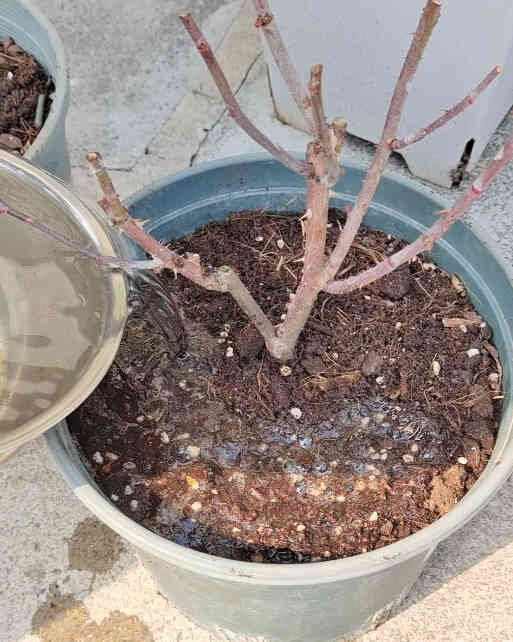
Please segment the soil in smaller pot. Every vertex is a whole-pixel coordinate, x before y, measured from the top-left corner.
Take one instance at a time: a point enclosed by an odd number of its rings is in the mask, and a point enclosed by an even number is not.
[[[196,550],[233,559],[258,562],[291,563],[336,559],[376,549],[416,532],[448,512],[480,476],[492,451],[501,408],[501,369],[487,323],[477,315],[458,276],[445,273],[422,256],[371,287],[342,297],[321,294],[297,346],[295,358],[284,368],[266,354],[261,339],[229,296],[211,293],[169,273],[138,284],[131,301],[132,310],[116,360],[100,386],[69,420],[70,430],[96,483],[120,510],[154,532]],[[206,266],[232,265],[276,325],[301,275],[302,237],[299,218],[243,212],[233,214],[225,224],[210,224],[188,238],[171,244],[178,252],[199,252]],[[342,269],[348,274],[359,272],[400,248],[404,243],[379,232],[361,229]],[[329,246],[334,244],[345,215],[335,210],[330,213]]]
[[[26,52],[9,37],[4,37],[0,42],[0,148],[22,156],[34,141],[43,125],[50,110],[52,100],[51,95],[54,90],[54,85],[52,80],[33,56]],[[39,109],[38,117],[41,121],[37,123],[38,101],[42,104]]]

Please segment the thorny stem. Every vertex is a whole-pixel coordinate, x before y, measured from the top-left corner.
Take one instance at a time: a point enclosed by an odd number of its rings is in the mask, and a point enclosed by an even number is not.
[[[127,209],[121,202],[108,173],[98,153],[89,153],[86,158],[94,169],[104,196],[99,202],[113,223],[120,218],[125,219],[118,227],[149,254],[160,261],[160,267],[168,268],[180,274],[208,290],[229,293],[261,333],[269,349],[276,337],[274,328],[258,304],[233,269],[228,266],[223,266],[209,274],[205,274],[201,265],[199,254],[188,254],[182,256],[166,247],[144,230],[138,222],[131,217]]]
[[[295,293],[288,304],[285,320],[278,329],[278,336],[273,349],[273,353],[279,360],[289,360],[292,356],[296,342],[308,319],[322,286],[319,278],[325,263],[325,252],[327,229],[330,185],[319,180],[315,177],[307,180],[307,209],[305,214],[302,218],[305,234],[304,264],[301,281]],[[329,168],[329,161],[323,150],[317,150],[317,143],[309,143],[307,157],[311,162],[315,170],[316,175],[320,175]]]
[[[377,189],[384,169],[392,152],[391,141],[396,138],[402,112],[408,93],[408,89],[417,69],[428,41],[440,15],[440,0],[428,0],[425,6],[395,87],[387,115],[382,135],[377,147],[373,162],[366,175],[360,192],[333,251],[329,257],[324,271],[323,278],[325,284],[333,279],[344,260],[348,252]]]
[[[144,230],[129,214],[128,210],[121,202],[99,153],[93,152],[87,154],[87,159],[93,169],[98,181],[104,197],[99,203],[109,217],[111,222],[116,225],[149,254],[160,261],[162,267],[166,267],[185,276],[194,282],[210,290],[217,290],[216,283],[204,275],[197,255],[190,255],[182,256],[166,247]]]
[[[436,0],[429,0],[425,7],[397,82],[386,119],[381,139],[378,145],[373,162],[367,174],[355,205],[349,216],[335,248],[327,260],[317,264],[311,270],[305,265],[301,282],[289,305],[285,321],[279,329],[275,354],[279,352],[279,358],[285,360],[291,357],[296,342],[306,322],[319,293],[333,277],[342,263],[354,239],[377,188],[384,168],[391,153],[390,141],[396,136],[402,110],[408,93],[408,86],[415,73],[428,40],[438,19],[440,11],[440,3]],[[327,156],[328,150],[319,150],[314,142],[313,146],[309,146],[311,160],[314,167],[314,177],[325,176],[326,163],[330,162]],[[308,181],[309,200],[315,208],[323,207],[327,217],[329,190],[321,195]],[[317,94],[322,68],[314,67],[312,73],[314,81],[310,87],[312,93]],[[317,125],[322,125],[321,119],[325,119],[322,104],[313,107],[317,115]],[[321,223],[320,210],[314,215],[312,209],[312,217]],[[317,187],[328,187],[321,181]],[[336,139],[339,130],[335,130],[334,134]],[[305,250],[305,263],[308,257]],[[324,228],[328,220],[324,219]],[[343,137],[344,130],[339,136]]]
[[[328,283],[326,291],[333,294],[345,294],[354,290],[364,287],[390,273],[399,266],[411,260],[421,252],[431,250],[434,243],[444,235],[452,224],[466,212],[477,198],[485,191],[489,184],[502,169],[513,157],[513,134],[507,141],[504,146],[496,156],[473,183],[449,209],[441,212],[437,221],[413,242],[371,268],[353,277]]]
[[[316,167],[314,167],[314,175],[320,180],[327,183],[331,186],[335,184],[340,176],[343,172],[340,167],[340,153],[345,136],[347,123],[342,119],[338,118],[328,127],[322,97],[322,83],[323,65],[314,65],[311,69],[310,80],[308,86],[311,99],[313,119],[314,119],[314,137],[317,144],[322,146],[326,162],[323,163],[323,171],[320,173]]]
[[[257,13],[256,27],[262,28],[265,37],[274,60],[288,88],[290,93],[304,117],[309,131],[314,134],[314,125],[311,101],[304,89],[301,81],[288,53],[276,24],[273,14],[271,12],[268,0],[253,0],[254,5]]]
[[[305,240],[305,246],[303,276],[309,280],[322,269],[325,259],[324,255],[326,243],[328,215],[329,193],[329,186],[314,178],[307,181],[307,209],[304,216]],[[307,156],[315,170],[317,175],[323,171],[322,165],[326,163],[325,154],[316,152],[316,144],[311,142],[308,147]]]
[[[321,98],[322,66],[313,66],[308,94],[304,91],[276,27],[267,0],[253,0],[258,13],[257,26],[262,27],[276,62],[298,106],[304,114],[314,138],[307,148],[307,162],[299,162],[271,141],[250,122],[242,111],[210,47],[190,15],[181,16],[182,21],[205,61],[227,107],[229,113],[245,132],[286,166],[307,178],[307,210],[302,220],[305,231],[305,249],[303,274],[296,293],[291,296],[284,322],[275,329],[260,307],[232,268],[223,266],[208,274],[204,273],[199,256],[194,254],[179,255],[161,244],[144,230],[123,205],[98,154],[88,154],[88,160],[94,168],[104,196],[99,202],[113,223],[153,257],[154,261],[129,262],[169,268],[207,289],[230,294],[261,333],[270,354],[283,362],[292,358],[296,342],[306,323],[320,291],[342,294],[371,283],[433,245],[486,188],[492,179],[513,156],[513,135],[507,142],[504,149],[450,209],[441,213],[437,221],[413,243],[357,276],[337,281],[333,280],[344,260],[376,191],[384,168],[392,151],[417,141],[446,123],[464,110],[490,84],[501,70],[497,67],[466,97],[441,117],[415,134],[400,140],[396,138],[401,115],[410,85],[440,14],[440,0],[427,1],[396,84],[375,156],[363,182],[362,188],[331,255],[325,258],[326,232],[330,188],[340,175],[339,156],[348,124],[340,117],[327,125]],[[98,256],[38,223],[38,229],[98,261],[122,265],[122,259]],[[0,214],[7,213],[33,225],[34,219],[3,209],[0,202]]]
[[[161,261],[157,259],[147,260],[127,260],[114,256],[109,256],[101,255],[94,251],[82,246],[79,242],[71,239],[34,218],[18,211],[0,201],[0,215],[7,215],[29,225],[49,237],[57,241],[75,252],[92,260],[99,265],[112,266],[127,270],[155,269],[161,266]]]
[[[229,114],[250,137],[291,170],[303,176],[308,175],[310,170],[306,164],[297,160],[280,147],[271,142],[247,117],[242,111],[216,58],[209,44],[191,15],[187,14],[179,16],[182,22],[205,62],[218,89],[227,107]]]
[[[312,111],[314,123],[314,135],[324,147],[327,154],[331,147],[331,140],[326,118],[324,108],[322,97],[322,80],[323,66],[318,64],[311,67],[310,78],[308,89],[310,94],[312,106]]]
[[[217,269],[217,278],[224,290],[230,293],[231,295],[262,335],[269,351],[272,351],[276,335],[274,327],[260,307],[255,301],[249,291],[240,279],[237,273],[231,268],[227,266],[223,266]]]
[[[111,179],[103,163],[99,153],[92,152],[87,154],[86,157],[98,181],[109,209],[110,218],[113,224],[117,225],[121,225],[127,221],[129,217],[128,210],[121,202],[118,194],[115,189]]]
[[[340,117],[336,117],[330,125],[331,134],[333,139],[334,139],[332,143],[334,151],[337,157],[337,162],[339,162],[339,156],[344,142],[348,124],[346,120]],[[339,175],[343,174],[343,170],[341,167],[339,170]]]
[[[502,71],[501,66],[495,66],[487,75],[469,94],[451,108],[446,110],[443,115],[415,133],[407,136],[401,139],[395,139],[391,142],[391,146],[394,151],[399,151],[407,146],[418,142],[441,127],[464,111],[468,107],[473,104],[478,96],[499,76]]]

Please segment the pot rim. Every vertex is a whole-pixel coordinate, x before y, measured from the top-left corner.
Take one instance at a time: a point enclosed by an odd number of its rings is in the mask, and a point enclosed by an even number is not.
[[[141,550],[182,568],[219,579],[266,585],[305,585],[325,583],[380,573],[386,569],[435,548],[437,544],[461,527],[481,510],[510,475],[513,464],[513,408],[507,408],[501,419],[501,429],[508,435],[501,446],[495,447],[487,467],[475,484],[447,514],[414,534],[380,549],[342,559],[302,564],[259,564],[225,559],[198,552],[174,543],[137,524],[109,502],[95,486],[83,465],[78,468],[67,450],[74,447],[64,421],[44,436],[64,475],[79,499],[109,526]],[[202,173],[206,170],[221,169],[236,165],[273,160],[267,153],[234,156],[209,162],[162,179],[134,193],[126,202],[127,206],[144,196],[162,187]],[[494,254],[494,259],[513,287],[513,266],[508,265],[499,252],[498,246],[480,225],[473,227],[472,232],[477,239]],[[384,172],[383,180],[390,180],[422,194],[445,209],[447,205],[441,198],[408,178],[392,176],[389,172]],[[343,166],[361,170],[365,168],[359,163],[345,162]],[[508,341],[513,344],[510,330]]]

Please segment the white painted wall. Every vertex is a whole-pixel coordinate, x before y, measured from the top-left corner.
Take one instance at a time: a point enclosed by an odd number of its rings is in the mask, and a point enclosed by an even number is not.
[[[478,83],[494,65],[502,65],[505,71],[465,113],[434,134],[404,151],[403,155],[413,173],[423,178],[445,186],[451,185],[450,173],[458,164],[467,141],[472,138],[476,140],[469,168],[478,160],[491,135],[513,102],[513,2],[509,0],[443,0],[441,17],[411,88],[399,134],[405,135],[422,127],[460,99]],[[281,0],[273,0],[272,9],[291,56],[306,83],[311,65],[322,62],[325,72],[325,104],[328,117],[342,116],[348,120],[351,134],[376,142],[379,138],[389,100],[425,0]],[[278,115],[282,120],[301,129],[304,123],[273,62],[269,56],[271,84]]]

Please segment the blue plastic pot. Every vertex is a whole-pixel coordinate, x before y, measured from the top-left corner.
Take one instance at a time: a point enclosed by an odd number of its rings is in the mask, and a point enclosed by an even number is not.
[[[437,522],[398,542],[378,550],[342,560],[300,565],[266,565],[226,560],[189,550],[150,532],[121,513],[97,488],[81,461],[64,422],[47,434],[47,442],[75,493],[96,516],[133,544],[164,595],[192,620],[226,640],[268,640],[284,642],[324,642],[363,632],[379,623],[406,594],[421,572],[437,544],[458,529],[482,509],[513,470],[512,405],[510,390],[513,359],[513,293],[511,269],[500,260],[492,243],[483,235],[478,236],[461,223],[457,223],[445,238],[437,243],[432,258],[447,271],[460,274],[477,308],[493,329],[495,342],[502,358],[505,390],[504,410],[495,450],[481,478],[455,507]],[[181,236],[212,220],[221,220],[235,210],[302,210],[306,190],[303,180],[267,157],[260,155],[221,160],[163,180],[138,193],[129,200],[132,216],[149,221],[147,228],[163,240]],[[410,182],[384,178],[365,221],[367,225],[407,239],[413,239],[435,220],[435,212],[446,206]],[[354,199],[363,178],[363,169],[346,165],[346,172],[336,187],[332,205],[340,207]]]
[[[3,0],[0,4],[0,38],[11,36],[21,47],[34,56],[54,81],[55,87],[54,97],[49,114],[39,134],[23,158],[35,164],[67,182],[70,178],[70,164],[65,132],[65,121],[69,103],[69,82],[67,64],[63,46],[58,34],[48,20],[30,0]]]

